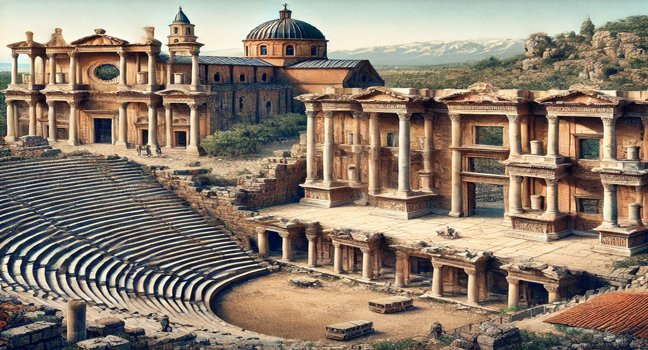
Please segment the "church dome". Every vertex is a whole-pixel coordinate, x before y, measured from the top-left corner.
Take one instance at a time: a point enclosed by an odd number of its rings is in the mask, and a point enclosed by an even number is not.
[[[252,30],[247,36],[247,40],[281,39],[295,39],[318,40],[325,40],[325,37],[321,31],[309,23],[291,18],[291,12],[284,4],[284,9],[280,11],[280,18],[263,23]]]
[[[173,23],[191,24],[188,18],[184,12],[183,13],[182,7],[179,7],[179,10],[174,19]]]

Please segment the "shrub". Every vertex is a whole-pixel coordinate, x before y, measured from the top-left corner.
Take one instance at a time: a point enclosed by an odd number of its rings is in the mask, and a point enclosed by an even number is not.
[[[617,261],[614,262],[614,267],[617,268],[628,268],[634,266],[648,266],[648,253],[643,253],[645,254],[641,254],[634,256],[625,258],[621,260]]]
[[[411,340],[404,340],[392,341],[386,340],[388,341],[381,341],[373,345],[373,350],[404,350],[413,348],[414,344]]]
[[[271,143],[285,140],[297,137],[300,133],[306,129],[306,118],[304,114],[292,114],[278,115],[259,124],[236,123],[229,130],[223,131],[218,131],[204,139],[201,143],[207,154],[213,156],[219,156],[234,157],[249,154],[253,154],[258,152],[258,146]]]
[[[564,338],[558,335],[553,334],[549,333],[545,334],[538,334],[534,333],[524,330],[520,330],[522,341],[520,348],[522,350],[546,350],[556,346],[564,345]]]

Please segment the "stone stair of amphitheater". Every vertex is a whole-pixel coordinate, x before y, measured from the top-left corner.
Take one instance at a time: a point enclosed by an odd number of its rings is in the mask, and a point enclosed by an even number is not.
[[[16,291],[28,292],[39,298],[59,302],[74,298],[83,299],[99,307],[143,314],[168,315],[173,322],[205,328],[222,323],[210,310],[210,300],[226,286],[267,272],[256,260],[239,247],[225,227],[208,222],[172,192],[165,189],[137,165],[123,159],[85,156],[46,160],[39,159],[0,163],[0,283]]]

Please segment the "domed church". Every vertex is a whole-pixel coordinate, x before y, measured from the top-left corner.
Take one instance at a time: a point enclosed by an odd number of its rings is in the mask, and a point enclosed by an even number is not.
[[[51,142],[66,142],[72,145],[102,143],[131,148],[142,145],[184,149],[190,154],[200,154],[200,139],[238,122],[257,123],[273,115],[303,111],[303,104],[293,97],[306,93],[322,93],[328,88],[365,88],[385,84],[369,61],[327,59],[327,38],[317,27],[294,18],[285,4],[278,18],[257,25],[244,40],[244,57],[202,56],[200,52],[203,45],[199,40],[200,30],[180,7],[170,24],[166,43],[168,54],[162,51],[163,43],[155,38],[155,27],[145,27],[145,38],[135,43],[111,36],[103,29],[96,29],[94,34],[69,42],[64,39],[62,29],[57,27],[47,43],[34,41],[34,33],[27,31],[25,40],[8,45],[12,52],[13,62],[11,81],[5,93],[8,119],[6,141],[11,142],[24,135],[44,136]],[[18,75],[18,55],[29,56],[29,73]]]

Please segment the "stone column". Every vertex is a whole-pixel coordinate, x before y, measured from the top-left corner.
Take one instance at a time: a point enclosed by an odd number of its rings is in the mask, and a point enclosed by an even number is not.
[[[509,214],[518,214],[523,212],[521,192],[522,188],[522,184],[524,179],[522,176],[518,176],[513,175],[510,176],[509,195]]]
[[[127,110],[128,102],[122,102],[119,104],[118,117],[118,125],[117,140],[115,145],[127,147]]]
[[[173,141],[172,129],[173,115],[172,104],[170,103],[164,103],[163,106],[165,110],[165,148],[169,148],[167,149],[173,148],[173,144],[172,139]]]
[[[77,130],[77,105],[76,101],[72,102],[68,102],[70,110],[69,110],[68,133],[69,137],[68,138],[68,144],[74,146],[78,145]]]
[[[68,343],[73,344],[86,339],[86,304],[85,300],[73,299],[68,301],[66,318],[67,324],[67,339]]]
[[[434,145],[433,126],[433,115],[427,114],[424,117],[424,134],[423,157],[423,169],[424,173],[432,175],[431,174],[433,170]],[[421,188],[424,191],[433,191],[433,185],[431,182],[432,178],[430,175],[427,185]]]
[[[16,129],[15,120],[14,101],[9,99],[5,99],[6,107],[6,113],[7,133],[5,137],[5,141],[10,142],[15,142],[16,138]]]
[[[120,58],[120,66],[119,71],[120,69],[119,82],[119,86],[123,87],[127,86],[127,57],[125,52],[121,50],[117,52]]]
[[[507,115],[509,123],[509,128],[508,132],[509,136],[509,144],[510,150],[509,155],[520,155],[522,147],[521,146],[520,118],[518,115],[517,115]]]
[[[406,195],[411,192],[410,161],[410,113],[402,112],[398,113],[399,121],[399,151],[398,162],[399,166],[398,179],[398,193],[402,195]]]
[[[53,85],[56,84],[56,54],[51,53],[48,57],[49,69],[49,84]]]
[[[317,111],[306,111],[307,117],[306,145],[307,147],[306,154],[307,152],[306,173],[306,183],[310,183],[314,182],[317,178],[316,148],[316,119]]]
[[[199,156],[200,134],[200,127],[198,115],[198,103],[188,103],[190,110],[190,128],[189,143],[186,150],[188,154],[195,156]]]
[[[452,150],[451,173],[451,210],[448,215],[455,217],[461,217],[463,213],[462,181],[461,177],[462,159],[461,151],[457,148],[461,147],[461,137],[462,133],[461,128],[461,114],[449,114],[451,121],[451,144]]]
[[[548,294],[548,302],[550,303],[559,302],[561,298],[559,290],[559,286],[554,284],[543,284],[544,288],[547,290]]]
[[[44,107],[43,108],[44,103],[40,102],[36,102],[35,108],[36,110],[36,114],[35,123],[36,131],[35,135],[40,136],[46,138],[47,136],[44,132],[42,125],[39,127],[38,121],[41,121],[43,119]]]
[[[157,120],[157,105],[153,102],[147,102],[148,112],[148,143],[154,152],[157,145],[158,145],[157,130],[158,125]]]
[[[316,267],[317,265],[317,249],[316,245],[317,235],[310,235],[306,235],[308,242],[308,266],[311,267]]]
[[[432,262],[433,268],[432,289],[431,291],[433,296],[439,297],[443,297],[443,278],[442,280],[443,265],[440,263],[433,260]]]
[[[35,102],[31,100],[26,101],[29,107],[29,135],[31,136],[35,136],[36,134],[37,121],[36,114],[36,102]]]
[[[615,125],[616,119],[612,118],[602,118],[603,128],[603,150],[602,154],[605,161],[612,161],[616,160],[617,152],[616,138]]]
[[[156,83],[156,55],[152,52],[148,52],[148,87],[149,91],[154,91],[157,84]]]
[[[334,264],[333,269],[335,274],[341,274],[342,272],[342,259],[341,244],[336,242],[333,242],[334,248]]]
[[[558,214],[558,181],[560,180],[554,179],[544,179],[546,183],[546,206],[545,215],[554,215]]]
[[[47,65],[46,60],[46,56],[44,55],[42,56],[41,57],[40,55],[42,64],[41,65],[41,84],[43,85],[47,84],[46,69]]]
[[[371,256],[369,248],[363,248],[362,250],[361,248],[362,254],[362,278],[366,280],[371,280],[373,277],[373,273],[371,261]]]
[[[559,157],[559,118],[555,115],[547,114],[548,126],[547,157]]]
[[[326,111],[328,112],[324,112],[324,130],[323,165],[323,179],[324,183],[329,184],[333,183],[333,174],[334,152],[334,124],[333,120],[334,116],[333,112]]]
[[[48,104],[48,141],[52,142],[57,141],[56,117],[55,110],[55,101],[49,101]]]
[[[513,308],[519,306],[519,280],[515,278],[510,277],[506,277],[507,280],[509,285],[508,290],[508,306],[509,308]]]
[[[407,255],[401,251],[397,251],[396,254],[395,278],[395,280],[394,287],[404,287],[405,285],[405,277],[403,271],[405,267],[406,263]]]
[[[191,90],[197,90],[199,85],[200,85],[199,68],[199,63],[198,52],[196,51],[192,51],[191,62],[192,60],[192,65]]]
[[[256,229],[257,235],[258,253],[259,257],[266,257],[269,255],[269,251],[268,236],[267,231],[262,227],[257,227]]]
[[[77,83],[77,74],[76,70],[77,60],[77,52],[69,52],[70,61],[69,64],[69,82],[70,88],[74,89],[74,87]]]
[[[369,195],[376,195],[380,193],[380,154],[381,146],[380,142],[379,119],[379,113],[370,113],[369,124],[369,139],[370,143],[368,169],[369,176],[368,183],[368,191]]]
[[[467,291],[467,295],[468,303],[473,304],[479,304],[479,293],[477,279],[477,272],[475,268],[464,268],[465,273],[468,275]]]
[[[361,122],[365,117],[365,112],[353,112],[354,123],[353,128],[354,128],[353,135],[353,144],[352,148],[354,157],[354,163],[356,167],[356,178],[358,184],[362,182],[361,175],[361,157],[362,151],[361,131]]]
[[[281,235],[282,239],[282,260],[286,262],[292,261],[293,256],[292,251],[292,240],[288,233],[284,235]]]
[[[30,90],[34,86],[36,82],[35,77],[35,60],[37,56],[33,55],[28,55],[30,59],[30,71],[29,69],[30,75],[29,80]]]
[[[11,81],[11,85],[16,85],[18,82],[18,58],[19,54],[15,53],[12,53]]]
[[[619,227],[618,222],[617,194],[617,185],[607,183],[603,183],[604,192],[603,205],[603,221],[602,226],[610,228]]]

